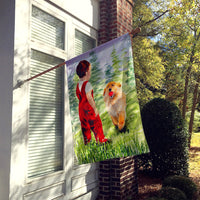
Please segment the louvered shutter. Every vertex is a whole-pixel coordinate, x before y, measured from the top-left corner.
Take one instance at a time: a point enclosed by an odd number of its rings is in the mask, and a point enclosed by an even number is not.
[[[28,140],[28,170],[27,174],[28,178],[41,176],[50,173],[63,169],[63,120],[64,116],[63,112],[64,108],[63,104],[64,100],[63,93],[64,95],[64,68],[62,67],[55,70],[53,70],[37,78],[30,81],[29,123]],[[52,46],[62,49],[64,48],[64,23],[52,16],[33,6],[32,13],[31,36],[33,39],[43,43],[44,47],[46,45],[50,50]],[[39,51],[31,49],[30,76],[33,76],[63,62],[63,60],[51,55],[48,55]]]
[[[59,68],[52,71],[35,79],[30,82],[30,97],[29,120],[29,127],[28,150],[28,177],[32,177],[39,176],[62,169],[63,165],[63,98],[63,68]],[[31,56],[31,64],[30,68],[31,70],[30,74],[33,76],[54,66],[62,62],[62,60],[46,54],[33,50],[32,49]]]
[[[77,56],[83,53],[88,51],[89,50],[90,50],[96,46],[96,40],[77,30],[75,30],[75,55]]]
[[[45,12],[34,6],[32,8],[31,33],[31,38],[36,40],[40,42],[44,42],[47,45],[53,46],[62,49],[64,49],[64,22],[52,16]]]

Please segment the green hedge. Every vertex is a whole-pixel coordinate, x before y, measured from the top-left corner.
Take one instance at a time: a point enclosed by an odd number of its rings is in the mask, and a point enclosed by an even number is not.
[[[163,198],[167,199],[168,200],[187,200],[187,198],[185,194],[183,193],[185,192],[183,192],[177,188],[169,187],[165,187],[161,189],[160,192],[160,197]]]
[[[153,171],[155,175],[161,176],[165,177],[171,175],[188,175],[188,133],[183,119],[179,110],[176,105],[164,99],[156,98],[145,104],[141,112],[143,126],[145,134],[149,147],[152,159]]]
[[[163,187],[172,187],[177,188],[183,191],[185,194],[188,200],[195,200],[196,198],[197,191],[197,187],[196,185],[190,178],[181,176],[172,176],[165,178],[163,182]]]

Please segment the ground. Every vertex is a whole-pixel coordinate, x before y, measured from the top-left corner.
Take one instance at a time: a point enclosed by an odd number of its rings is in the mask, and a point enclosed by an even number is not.
[[[152,178],[147,175],[143,174],[144,173],[139,172],[138,177],[139,193],[138,200],[144,200],[148,197],[150,197],[155,196],[160,189],[161,189],[162,185],[162,180],[158,178]]]
[[[189,168],[190,176],[195,183],[197,184],[199,191],[199,200],[200,200],[200,133],[195,133],[192,138],[191,147],[189,151],[189,157],[190,155],[189,164]],[[139,195],[137,200],[144,200],[148,197],[150,197],[155,196],[162,186],[162,180],[158,178],[153,178],[141,172],[139,172],[138,177],[139,191]]]

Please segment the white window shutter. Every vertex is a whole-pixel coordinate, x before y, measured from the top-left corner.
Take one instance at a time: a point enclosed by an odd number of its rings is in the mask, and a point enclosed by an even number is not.
[[[64,22],[52,16],[45,12],[34,6],[32,8],[31,33],[31,38],[36,40],[40,42],[42,42],[46,45],[53,46],[62,49],[64,49],[64,27],[65,29]]]
[[[61,67],[30,81],[30,97],[29,120],[29,126],[28,149],[28,177],[32,177],[39,176],[52,172],[63,169],[63,109],[64,111],[63,102],[63,67]],[[62,62],[62,60],[46,54],[33,50],[32,49],[31,56],[31,77],[54,66]]]
[[[75,30],[75,55],[77,56],[92,49],[92,48],[96,47],[96,40],[87,35],[83,33],[78,30]]]
[[[30,81],[29,119],[28,142],[28,169],[27,173],[28,178],[37,177],[63,169],[63,126],[64,112],[63,114],[64,106],[63,104],[64,100],[64,68],[60,67]],[[31,38],[49,48],[50,51],[53,46],[64,50],[64,23],[56,18],[50,15],[34,6],[33,5],[32,9]],[[51,55],[48,55],[39,51],[31,49],[30,74],[31,77],[63,62],[63,60]]]

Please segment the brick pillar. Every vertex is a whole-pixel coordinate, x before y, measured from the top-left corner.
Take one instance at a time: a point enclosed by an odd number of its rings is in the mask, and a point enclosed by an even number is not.
[[[137,169],[137,161],[136,157],[132,156],[128,156],[130,157],[112,159],[100,162],[99,183],[99,193],[98,200],[121,200],[136,199],[138,194],[138,190]]]
[[[132,32],[132,20],[133,4],[133,0],[100,0],[100,14],[99,35],[99,45],[113,39],[118,37],[128,32]]]
[[[138,194],[137,166],[137,159],[133,155],[129,157],[112,159],[100,162],[99,177],[99,193],[98,200],[117,200],[136,199]],[[99,36],[99,45],[116,38],[122,35],[132,31],[132,20],[133,4],[133,0],[100,0],[100,13]]]
[[[99,195],[97,199],[100,200],[108,200],[110,199],[111,181],[110,172],[110,168],[111,160],[107,160],[105,161],[101,161],[99,164]]]

